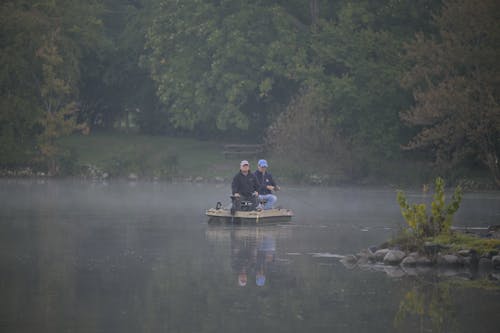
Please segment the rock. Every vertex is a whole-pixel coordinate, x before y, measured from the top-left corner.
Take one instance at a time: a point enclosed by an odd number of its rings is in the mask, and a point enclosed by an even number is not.
[[[471,255],[471,250],[469,249],[463,249],[465,250],[461,250],[457,252],[457,254],[463,257],[467,257]]]
[[[365,256],[360,256],[357,262],[357,265],[366,265],[370,263],[369,257]]]
[[[357,254],[358,260],[358,264],[367,264],[370,260],[372,263],[375,259],[374,260],[374,255],[370,249],[366,249],[361,251]]]
[[[472,257],[468,256],[467,257],[463,257],[463,265],[467,267],[469,267],[473,265],[473,262]]]
[[[387,266],[383,268],[385,272],[389,277],[395,278],[399,278],[402,277],[406,275],[405,271],[403,271],[400,267],[392,266]]]
[[[416,266],[416,261],[415,256],[411,256],[409,255],[401,261],[401,265],[407,267],[412,267]]]
[[[497,255],[492,258],[492,264],[495,269],[500,269],[500,256],[498,255]]]
[[[356,263],[358,259],[357,258],[356,256],[351,254],[352,255],[347,255],[340,260],[341,262],[352,263]]]
[[[417,267],[418,266],[430,266],[432,265],[432,261],[428,258],[424,256],[417,256],[415,259]]]
[[[352,255],[346,255],[345,257],[340,260],[340,261],[346,268],[351,269],[355,267],[356,267],[357,260],[358,260],[356,256]]]
[[[425,266],[418,266],[415,268],[417,272],[418,275],[422,275],[429,274],[429,273],[435,271],[432,269],[434,268],[429,265]]]
[[[478,265],[478,269],[481,270],[490,270],[493,268],[493,264],[491,259],[485,257],[481,257],[479,260]]]
[[[398,250],[390,250],[385,256],[383,260],[384,262],[384,264],[392,265],[396,265],[400,264],[400,263],[406,255],[405,252]]]
[[[437,262],[439,265],[446,266],[456,266],[460,265],[461,261],[460,261],[458,256],[450,254],[445,254],[447,255],[438,256]]]
[[[418,276],[419,274],[419,270],[418,272],[417,268],[409,266],[403,266],[402,268],[405,273],[410,276]]]
[[[390,250],[388,249],[382,249],[378,250],[374,253],[374,257],[375,261],[381,262]]]

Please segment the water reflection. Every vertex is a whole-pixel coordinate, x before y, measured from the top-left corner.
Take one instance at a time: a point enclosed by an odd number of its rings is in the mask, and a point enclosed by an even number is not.
[[[249,276],[255,277],[255,284],[260,287],[264,286],[266,282],[266,276],[271,266],[274,262],[276,249],[276,241],[274,235],[269,231],[257,229],[253,229],[253,232],[247,229],[244,233],[239,232],[235,229],[231,229],[231,261],[233,270],[237,275],[238,285],[242,287],[246,287]]]
[[[228,227],[210,226],[206,233],[208,239],[214,242],[218,242],[222,239],[229,239],[230,255],[231,268],[235,276],[235,280],[240,287],[246,287],[250,284],[254,285],[258,287],[262,287],[269,283],[269,274],[272,270],[275,264],[276,252],[276,238],[279,234],[282,238],[286,232],[275,227],[271,226],[259,227],[261,226],[232,226]]]
[[[450,285],[445,283],[440,283],[437,281],[423,281],[421,280],[405,293],[400,303],[398,312],[395,314],[394,324],[396,328],[403,328],[410,325],[415,322],[417,322],[421,332],[429,331],[436,332],[454,332],[458,330],[456,317],[454,311],[453,303],[450,291]]]
[[[443,285],[443,278],[420,279],[421,274],[399,273],[374,270],[346,269],[339,260],[340,256],[386,240],[392,232],[386,229],[400,215],[398,207],[394,207],[394,193],[359,190],[297,188],[288,192],[281,202],[299,212],[292,224],[271,226],[208,226],[203,211],[214,203],[212,199],[227,194],[227,187],[219,189],[210,184],[113,184],[100,186],[83,183],[49,182],[44,184],[0,182],[0,322],[0,332],[269,332],[278,333],[325,332],[426,332],[430,330],[447,332],[497,332],[500,324],[498,313],[500,295],[499,291]],[[314,197],[315,206],[304,205],[302,198]],[[498,215],[498,205],[490,205],[487,211]],[[445,323],[435,327],[433,321]],[[395,315],[400,319],[395,327]]]

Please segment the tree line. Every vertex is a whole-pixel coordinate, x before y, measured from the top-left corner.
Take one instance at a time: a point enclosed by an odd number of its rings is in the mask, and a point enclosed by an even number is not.
[[[429,162],[439,171],[462,170],[466,174],[478,169],[486,170],[499,187],[500,118],[499,99],[500,75],[498,61],[500,32],[497,23],[500,16],[500,6],[495,0],[419,0],[332,1],[322,0],[259,1],[229,0],[86,0],[8,0],[1,3],[0,58],[0,162],[4,167],[40,163],[50,168],[60,151],[56,140],[71,133],[111,129],[117,121],[133,119],[140,132],[158,135],[180,135],[231,140],[266,142],[275,154],[285,156],[292,161],[308,160],[345,175],[350,179],[361,178],[387,168],[386,162],[407,159]]]

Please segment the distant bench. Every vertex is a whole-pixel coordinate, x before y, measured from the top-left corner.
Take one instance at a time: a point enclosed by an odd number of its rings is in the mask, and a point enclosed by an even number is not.
[[[264,151],[264,146],[261,144],[226,144],[223,151],[225,158],[227,158],[231,156],[252,156],[256,157],[258,155],[263,153]]]

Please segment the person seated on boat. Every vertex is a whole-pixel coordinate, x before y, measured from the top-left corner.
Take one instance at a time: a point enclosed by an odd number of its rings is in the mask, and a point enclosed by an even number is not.
[[[265,210],[272,209],[277,201],[277,196],[272,193],[276,191],[280,188],[276,184],[271,174],[267,171],[268,165],[267,161],[263,159],[258,161],[258,170],[254,174],[257,179],[259,183],[259,188],[258,190],[259,194],[258,201],[264,203],[263,209]]]
[[[232,210],[241,210],[242,201],[246,201],[251,203],[250,210],[257,210],[258,208],[257,202],[258,194],[258,190],[259,184],[254,174],[251,173],[249,163],[246,159],[240,162],[240,170],[234,177],[232,182],[232,186],[233,204]]]

